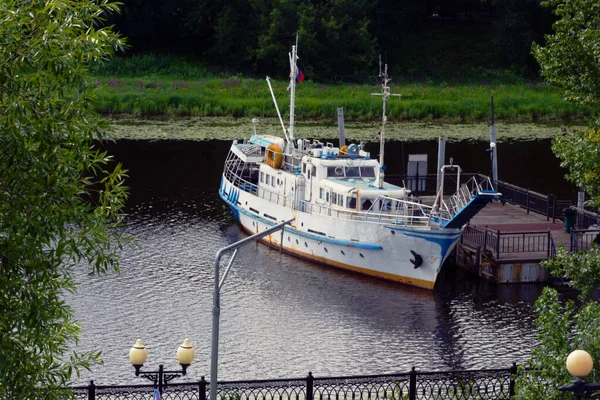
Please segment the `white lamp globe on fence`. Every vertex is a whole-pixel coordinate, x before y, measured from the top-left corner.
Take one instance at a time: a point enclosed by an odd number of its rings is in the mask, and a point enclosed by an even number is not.
[[[178,347],[177,352],[177,358],[182,367],[183,373],[185,375],[187,367],[191,364],[195,354],[195,350],[192,346],[190,342],[189,338],[185,338],[183,343]]]
[[[130,350],[129,355],[130,360],[136,370],[136,376],[139,375],[140,368],[142,367],[147,358],[147,350],[143,343],[141,339],[137,339],[136,343],[134,344]]]
[[[583,350],[575,350],[569,354],[566,361],[566,365],[567,369],[571,375],[577,378],[581,378],[585,377],[590,374],[593,368],[593,360],[589,353]]]

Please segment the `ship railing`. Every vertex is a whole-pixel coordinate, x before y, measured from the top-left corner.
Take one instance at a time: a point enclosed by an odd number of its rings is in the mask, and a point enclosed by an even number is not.
[[[284,195],[268,189],[260,187],[256,184],[252,183],[236,174],[234,169],[229,169],[227,163],[224,172],[225,177],[232,185],[240,190],[250,193],[271,203],[274,203],[289,208],[294,208],[294,200],[292,196],[288,195]]]
[[[401,212],[399,209],[395,210],[390,209],[382,212],[366,211],[346,210],[334,208],[327,204],[314,204],[307,201],[300,201],[300,211],[314,215],[321,215],[343,220],[354,221],[359,221],[378,224],[406,226],[417,226],[424,227],[429,225],[430,221],[428,206],[418,203],[399,200],[404,203],[404,207]]]
[[[440,213],[446,218],[450,218],[462,210],[471,200],[474,196],[485,191],[493,190],[493,186],[488,176],[476,175],[460,186],[458,190],[446,200],[441,197],[440,204]]]

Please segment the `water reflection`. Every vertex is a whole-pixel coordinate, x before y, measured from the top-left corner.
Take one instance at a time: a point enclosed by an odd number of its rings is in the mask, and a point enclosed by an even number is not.
[[[536,342],[532,305],[542,289],[539,285],[490,285],[449,266],[433,292],[386,282],[301,261],[261,245],[250,245],[240,250],[236,264],[225,285],[222,296],[220,367],[220,379],[249,379],[302,376],[311,370],[316,376],[385,373],[409,370],[412,365],[424,370],[460,368],[503,367],[525,360]],[[138,337],[142,337],[149,350],[147,368],[176,366],[175,350],[184,337],[189,337],[197,348],[195,361],[185,379],[194,380],[209,375],[213,267],[216,250],[244,236],[217,194],[221,166],[228,148],[226,142],[132,142],[122,141],[108,149],[129,171],[131,192],[126,230],[137,239],[139,246],[124,249],[121,274],[103,277],[89,276],[84,268],[78,271],[79,293],[69,299],[84,327],[79,350],[98,349],[103,351],[105,364],[82,376],[82,381],[93,378],[97,384],[128,383],[136,381],[126,353]],[[424,145],[428,152],[436,152],[434,143]],[[391,146],[390,155],[401,150]]]

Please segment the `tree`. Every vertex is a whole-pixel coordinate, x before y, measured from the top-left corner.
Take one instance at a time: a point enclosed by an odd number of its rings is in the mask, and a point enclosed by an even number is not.
[[[99,360],[99,353],[77,354],[70,350],[77,339],[80,328],[71,309],[64,302],[63,295],[77,288],[70,272],[86,263],[95,273],[117,269],[119,250],[126,240],[116,228],[122,220],[120,212],[126,198],[126,189],[123,185],[124,172],[119,165],[109,167],[111,157],[95,148],[97,141],[106,137],[107,124],[93,110],[95,84],[88,74],[89,65],[106,59],[123,46],[123,40],[109,28],[101,26],[104,14],[118,11],[117,3],[106,0],[53,1],[7,0],[0,3],[0,220],[0,365],[0,399],[65,399],[62,388],[68,384],[73,374]]]
[[[531,369],[521,376],[517,383],[518,399],[564,399],[573,398],[570,394],[558,392],[557,388],[568,383],[572,379],[568,374],[564,365],[567,355],[574,349],[584,349],[596,357],[594,370],[588,379],[598,382],[600,378],[600,329],[600,304],[592,298],[592,293],[600,282],[600,250],[594,246],[591,250],[572,254],[561,247],[555,259],[543,263],[553,275],[565,278],[579,293],[577,301],[564,301],[555,289],[546,288],[535,306],[540,343],[525,366]],[[534,44],[533,52],[541,67],[541,72],[548,82],[564,90],[566,99],[582,104],[598,105],[600,90],[600,70],[597,64],[600,57],[600,4],[590,0],[548,0],[542,4],[552,7],[558,19],[554,26],[555,33],[546,37],[546,46]],[[567,178],[585,189],[591,196],[590,203],[600,205],[600,133],[597,122],[592,122],[590,129],[559,136],[553,140],[553,150],[561,160],[561,165],[569,169]]]

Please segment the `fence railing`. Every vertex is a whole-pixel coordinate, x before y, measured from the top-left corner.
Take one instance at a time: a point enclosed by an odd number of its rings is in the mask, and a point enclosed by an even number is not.
[[[421,372],[414,369],[407,373],[378,375],[331,377],[314,377],[310,372],[306,378],[219,382],[217,400],[397,400],[490,399],[509,399],[514,393],[517,365],[513,364],[511,368],[501,369],[467,370],[435,372]],[[72,388],[76,399],[81,400],[152,400],[154,389],[153,385],[131,385],[107,386],[95,385],[92,380],[89,385]],[[203,378],[199,382],[185,383],[170,383],[163,389],[162,400],[208,400],[210,383]]]
[[[477,248],[490,253],[497,259],[500,259],[503,254],[508,254],[529,253],[529,259],[534,254],[539,257],[533,258],[551,258],[555,256],[556,251],[553,239],[550,231],[526,232],[507,232],[495,231],[490,229],[467,225],[464,229],[461,238],[461,243],[473,248]]]
[[[534,212],[546,216],[546,219],[554,221],[563,218],[563,209],[570,207],[573,203],[569,200],[558,200],[553,194],[544,195],[537,192],[522,188],[503,181],[497,181],[498,191],[502,193],[502,200],[519,206],[526,209],[527,213]]]

